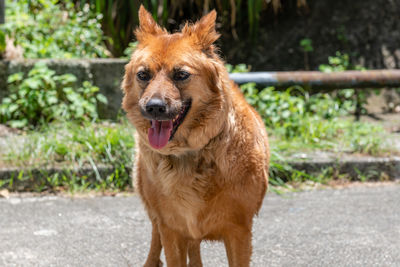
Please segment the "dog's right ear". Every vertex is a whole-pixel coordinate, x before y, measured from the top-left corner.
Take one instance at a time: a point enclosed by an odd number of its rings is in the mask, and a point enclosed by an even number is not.
[[[141,5],[139,9],[139,26],[135,31],[135,35],[138,41],[141,42],[146,38],[144,37],[148,34],[153,35],[159,34],[164,32],[164,31],[155,21],[150,13]]]
[[[202,47],[203,51],[209,52],[213,50],[213,43],[218,39],[220,35],[216,32],[215,27],[215,23],[217,14],[215,10],[212,10],[211,12],[201,18],[198,22],[193,25],[186,24],[182,31],[183,35],[191,36],[195,39],[197,44],[198,44]]]

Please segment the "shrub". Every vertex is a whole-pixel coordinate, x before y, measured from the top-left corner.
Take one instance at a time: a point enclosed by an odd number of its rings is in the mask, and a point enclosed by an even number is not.
[[[371,90],[363,90],[361,91],[349,88],[336,91],[331,93],[332,97],[336,99],[340,105],[344,105],[350,108],[356,115],[358,119],[361,114],[365,114],[367,112],[365,106],[366,105],[368,96],[371,94]],[[359,65],[355,65],[351,64],[349,54],[338,52],[333,56],[328,56],[328,64],[323,64],[319,66],[319,70],[326,73],[346,71],[349,70],[365,70],[365,68]],[[380,93],[377,90],[376,93]]]
[[[88,5],[85,5],[82,10],[76,11],[71,0],[64,1],[52,0],[22,0],[14,1],[8,0],[6,3],[6,14],[7,20],[5,24],[0,27],[10,38],[14,39],[16,45],[20,45],[23,49],[25,58],[82,58],[107,57],[108,53],[103,43],[104,39],[100,23],[102,16],[90,11]]]
[[[300,87],[292,87],[284,91],[278,91],[273,87],[269,87],[259,91],[253,82],[240,86],[248,102],[255,107],[262,117],[266,126],[275,129],[280,129],[280,132],[288,138],[300,135],[312,130],[311,125],[319,125],[321,120],[335,118],[341,115],[346,115],[349,111],[341,106],[327,94],[318,94],[310,96],[307,92],[303,91]],[[321,130],[326,127],[318,127]]]
[[[106,97],[98,93],[99,88],[94,86],[89,82],[85,81],[82,85],[78,86],[76,77],[72,74],[56,75],[54,70],[50,70],[44,63],[40,62],[34,66],[25,79],[23,73],[16,73],[8,77],[8,82],[10,93],[8,97],[3,98],[0,108],[0,122],[5,123],[12,127],[18,128],[22,128],[26,127],[30,128],[56,120],[74,120],[78,121],[93,120],[97,118],[97,110],[96,106],[98,102],[107,103]]]
[[[342,146],[346,147],[350,146],[352,151],[373,154],[378,153],[383,140],[384,130],[379,126],[366,123],[356,122],[342,118],[351,112],[352,106],[343,104],[337,98],[325,93],[310,95],[299,87],[293,87],[283,91],[279,91],[272,87],[268,87],[260,91],[256,88],[254,82],[240,86],[248,102],[255,107],[261,116],[271,135],[279,139],[283,146],[287,145],[287,141],[291,143],[294,147],[300,142],[304,150],[306,144],[319,147],[325,150],[330,148],[337,149]],[[334,140],[341,140],[339,141],[332,142]]]

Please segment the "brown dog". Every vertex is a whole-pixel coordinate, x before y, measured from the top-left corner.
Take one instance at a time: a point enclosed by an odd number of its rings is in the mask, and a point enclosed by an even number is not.
[[[162,247],[164,247],[167,265],[171,267],[187,266],[187,255],[189,259],[189,266],[202,266],[200,255],[200,241],[205,240],[222,240],[225,245],[230,266],[249,266],[251,255],[251,233],[253,217],[259,210],[267,188],[269,159],[267,137],[264,125],[258,114],[245,100],[238,88],[229,78],[223,63],[215,53],[213,43],[219,36],[215,30],[216,11],[211,12],[194,25],[186,25],[181,32],[170,34],[158,26],[149,13],[141,6],[139,13],[140,26],[135,32],[139,44],[126,67],[126,72],[122,86],[125,92],[123,107],[137,131],[136,178],[136,187],[145,205],[153,227],[151,246],[145,266],[161,266],[160,255]]]

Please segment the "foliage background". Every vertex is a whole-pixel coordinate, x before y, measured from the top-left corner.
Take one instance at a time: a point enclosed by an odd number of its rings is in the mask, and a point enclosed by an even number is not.
[[[302,10],[307,10],[307,4],[306,0],[273,0],[269,1],[261,0],[251,0],[247,1],[237,0],[216,0],[212,1],[208,0],[203,1],[165,0],[124,1],[122,0],[74,0],[81,8],[90,3],[91,8],[102,14],[104,18],[102,24],[104,32],[112,39],[107,41],[107,45],[112,52],[114,56],[121,56],[131,40],[133,40],[133,30],[138,24],[138,20],[137,11],[141,3],[150,11],[157,22],[169,30],[174,31],[179,29],[183,22],[188,21],[194,21],[210,11],[214,8],[218,13],[218,27],[220,31],[232,34],[236,40],[249,38],[254,41],[256,39],[262,14],[271,10],[276,14],[284,4]]]
[[[90,12],[88,5],[80,10],[76,10],[73,3],[69,1],[43,0],[19,0],[17,1],[6,1],[6,23],[0,27],[3,33],[13,40],[15,46],[21,46],[24,52],[24,58],[85,58],[106,57],[110,54],[103,44],[105,37],[102,32],[100,22],[103,15]]]
[[[400,27],[398,16],[400,12],[400,0],[355,0],[350,3],[346,0],[299,0],[203,0],[184,1],[180,0],[134,0],[130,1],[116,0],[68,0],[64,1],[48,0],[6,0],[7,7],[12,3],[26,3],[35,8],[48,3],[58,3],[59,8],[64,8],[72,1],[76,12],[83,12],[82,17],[88,16],[83,11],[89,8],[92,14],[101,15],[96,23],[91,23],[88,28],[101,23],[101,40],[110,52],[109,56],[124,56],[124,51],[134,39],[132,32],[137,24],[137,9],[142,2],[159,22],[171,31],[178,30],[184,21],[197,19],[213,8],[218,11],[217,30],[222,34],[219,46],[226,61],[232,64],[246,63],[252,66],[252,70],[295,70],[304,69],[317,70],[319,65],[326,63],[328,55],[333,55],[338,51],[348,54],[352,65],[361,65],[369,69],[378,68],[400,68],[400,60],[398,48],[400,37],[396,32]],[[304,54],[304,40],[309,40],[312,45],[307,47],[307,58]],[[95,53],[83,57],[104,56],[98,48]],[[65,36],[70,37],[72,31],[65,31]],[[96,44],[91,38],[90,43]],[[6,21],[10,22],[10,15]]]

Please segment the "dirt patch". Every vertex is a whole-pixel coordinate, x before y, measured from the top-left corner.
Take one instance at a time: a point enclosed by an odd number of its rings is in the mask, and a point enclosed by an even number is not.
[[[372,123],[373,124],[380,125],[386,130],[390,133],[400,133],[400,113],[375,113],[371,115],[373,116],[361,116],[360,120],[364,122]]]
[[[364,182],[356,181],[354,182],[346,180],[332,180],[328,182],[328,186],[335,189],[339,189],[355,187],[375,187],[393,185],[400,185],[400,181],[388,181],[380,182],[382,181],[376,182]]]
[[[11,128],[3,124],[0,124],[0,137],[6,137],[8,136],[20,134],[21,132],[20,130],[13,128]]]
[[[109,197],[128,197],[136,195],[133,189],[122,191],[113,191],[109,190],[101,191],[89,190],[87,191],[73,192],[60,188],[56,191],[52,191],[34,192],[12,192],[6,189],[0,190],[0,198],[23,198],[42,197],[55,196],[69,198],[91,198],[108,196]]]

